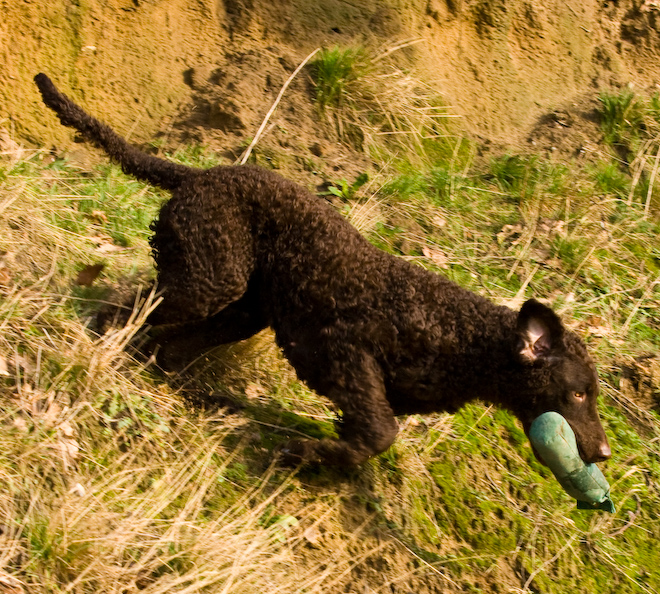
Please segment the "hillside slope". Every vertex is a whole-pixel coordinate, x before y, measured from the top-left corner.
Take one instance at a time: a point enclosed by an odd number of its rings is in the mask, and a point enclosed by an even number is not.
[[[660,477],[660,281],[659,210],[660,99],[655,92],[655,3],[428,2],[335,0],[268,3],[257,0],[142,0],[27,2],[2,1],[0,76],[0,591],[21,594],[55,592],[355,594],[577,592],[658,593]],[[277,464],[277,446],[294,435],[333,435],[336,410],[298,381],[267,332],[204,357],[181,376],[164,374],[134,351],[153,296],[141,295],[130,324],[99,336],[93,329],[96,310],[154,276],[147,243],[150,222],[167,195],[127,177],[89,146],[80,145],[38,101],[31,76],[45,70],[76,100],[147,150],[186,164],[207,167],[240,159],[286,80],[305,56],[324,45],[291,83],[248,158],[319,191],[375,245],[512,308],[531,295],[545,300],[584,338],[600,369],[602,417],[614,455],[603,467],[618,511],[611,514],[581,512],[534,457],[519,423],[508,413],[475,402],[457,414],[402,417],[400,437],[389,451],[351,471],[311,467],[293,472]]]

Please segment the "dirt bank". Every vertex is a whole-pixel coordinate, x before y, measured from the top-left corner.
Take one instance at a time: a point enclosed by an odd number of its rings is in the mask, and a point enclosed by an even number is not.
[[[189,125],[191,138],[227,143],[233,150],[253,134],[285,79],[305,55],[318,46],[361,44],[384,48],[414,41],[395,55],[400,65],[429,83],[465,120],[467,128],[477,135],[499,143],[522,143],[540,118],[602,87],[627,84],[652,90],[660,79],[660,65],[656,59],[659,7],[651,0],[624,0],[617,2],[541,0],[426,0],[350,0],[289,0],[282,2],[256,0],[58,0],[52,2],[1,0],[0,47],[0,123],[16,137],[35,145],[67,145],[70,137],[41,106],[31,80],[36,71],[46,71],[90,109],[138,142],[152,141],[158,131],[169,140],[169,131]],[[286,126],[287,99],[273,124]],[[303,74],[296,90],[305,92],[306,79]],[[304,114],[297,113],[293,121],[299,123]]]

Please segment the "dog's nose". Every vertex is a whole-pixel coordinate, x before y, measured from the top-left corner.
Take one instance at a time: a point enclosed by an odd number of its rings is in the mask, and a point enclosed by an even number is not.
[[[597,455],[598,457],[598,462],[602,462],[608,460],[611,456],[611,449],[608,443],[605,442],[600,445]]]

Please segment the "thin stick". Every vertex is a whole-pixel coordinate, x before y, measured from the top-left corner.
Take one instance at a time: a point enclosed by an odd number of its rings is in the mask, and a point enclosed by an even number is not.
[[[415,38],[408,40],[404,41],[390,48],[379,55],[373,61],[378,61],[383,59],[392,53],[405,48],[419,43],[425,41],[425,38]]]
[[[241,158],[239,162],[242,166],[246,162],[264,130],[269,119],[279,103],[290,83],[305,65],[321,48],[320,47],[316,49],[305,58],[287,80],[282,87],[275,101],[269,110],[255,136]]]
[[[539,203],[536,206],[536,212],[534,212],[534,224],[529,234],[529,238],[518,256],[514,264],[507,275],[506,279],[509,280],[514,274],[516,269],[525,256],[529,249],[535,237],[536,232],[538,225],[539,218],[541,210],[541,199],[539,199]]]
[[[656,154],[655,161],[649,182],[649,184],[644,212],[644,220],[648,217],[650,206],[651,199],[653,192],[653,188],[658,169],[660,162],[660,144],[658,150]]]
[[[532,271],[527,277],[516,294],[512,299],[506,301],[505,304],[509,307],[513,309],[518,309],[522,304],[524,298],[525,292],[529,284],[539,269],[541,265],[536,264]]]
[[[622,527],[612,532],[607,535],[608,537],[613,538],[625,532],[628,528],[632,526],[639,515],[641,511],[641,503],[639,498],[635,494],[635,498],[637,502],[637,507],[636,512],[628,511],[629,519]]]
[[[653,139],[647,140],[638,154],[631,164],[631,169],[635,169],[635,173],[633,179],[627,202],[627,206],[631,206],[633,202],[634,194],[636,187],[638,184],[646,164],[647,158],[646,152],[653,141]],[[638,163],[636,167],[634,162]]]
[[[576,535],[573,535],[563,547],[550,559],[545,562],[539,567],[530,574],[523,587],[523,592],[527,592],[530,585],[536,576],[557,560],[573,543],[576,538]]]
[[[637,312],[645,300],[649,297],[651,293],[654,289],[656,285],[660,284],[660,274],[647,288],[646,290],[636,303],[621,329],[621,333],[623,334],[627,333]]]
[[[576,280],[578,274],[582,268],[587,262],[591,257],[595,251],[599,246],[595,245],[596,246],[592,246],[592,247],[587,255],[582,261],[576,269],[572,276],[571,280],[574,281]]]

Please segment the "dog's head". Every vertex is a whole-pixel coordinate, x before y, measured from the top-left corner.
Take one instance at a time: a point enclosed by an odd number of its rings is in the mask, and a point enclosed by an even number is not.
[[[527,434],[534,419],[544,412],[553,411],[560,413],[567,421],[575,433],[580,455],[586,463],[604,461],[610,457],[611,450],[598,414],[597,401],[599,390],[598,378],[595,366],[584,345],[577,335],[565,329],[557,315],[548,307],[532,299],[524,304],[518,315],[514,347],[515,371],[512,380],[518,384],[510,387],[511,393],[517,394],[510,407],[522,423]]]

